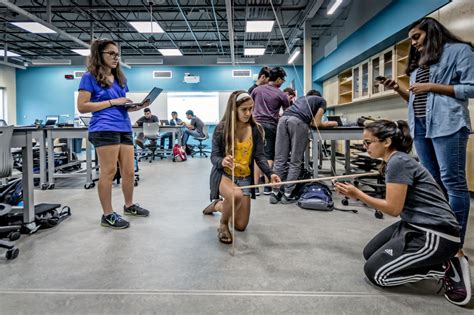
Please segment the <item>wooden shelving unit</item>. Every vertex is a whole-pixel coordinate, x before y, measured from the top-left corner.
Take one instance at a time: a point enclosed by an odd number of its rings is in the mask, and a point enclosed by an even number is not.
[[[404,73],[408,62],[408,55],[411,47],[410,40],[406,39],[360,63],[342,72],[337,76],[338,80],[337,105],[344,105],[361,101],[367,101],[397,94],[392,90],[386,89],[375,81],[375,77],[382,75],[389,79],[393,79],[397,80],[401,87],[407,89],[409,88],[409,77]]]
[[[409,89],[409,77],[405,73],[406,68],[408,63],[408,56],[410,49],[411,44],[409,39],[407,39],[395,45],[396,57],[397,76],[397,80],[400,86],[405,89]]]
[[[338,89],[339,87],[338,96],[339,94],[338,100],[338,104],[341,104],[348,103],[352,102],[352,85],[353,81],[352,76],[352,69],[349,69],[339,74],[338,78],[339,84]]]

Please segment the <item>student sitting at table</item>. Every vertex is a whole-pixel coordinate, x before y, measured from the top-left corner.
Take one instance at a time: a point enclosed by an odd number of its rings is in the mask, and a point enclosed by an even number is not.
[[[182,140],[182,144],[183,146],[187,146],[187,142],[189,138],[189,136],[198,137],[203,137],[204,135],[203,131],[204,125],[204,124],[201,119],[195,116],[193,111],[192,110],[188,110],[187,112],[186,110],[186,116],[190,121],[190,123],[188,124],[184,122],[181,122],[181,125],[185,126],[186,128],[183,133]]]
[[[144,111],[144,115],[135,122],[134,127],[143,127],[144,122],[145,123],[150,123],[159,122],[159,120],[157,116],[156,115],[152,115],[150,108],[145,108]],[[137,137],[136,136],[135,142],[139,147],[143,149],[144,147],[144,133],[140,132]]]
[[[174,144],[173,142],[172,144],[172,132],[166,132],[160,136],[160,143],[162,148],[164,148],[165,143],[165,139],[168,139],[168,149],[170,149],[171,150]],[[172,117],[168,124],[171,126],[177,126],[182,124],[182,120],[178,118],[178,114],[176,111],[172,111],[171,115]],[[180,134],[181,132],[179,131],[178,133]],[[180,138],[180,135],[179,137],[176,138]]]
[[[338,122],[322,122],[321,120],[323,115],[326,110],[326,102],[323,97],[317,96],[320,92],[312,90],[307,93],[307,96],[301,97],[296,100],[293,106],[290,106],[283,114],[283,116],[279,119],[276,136],[275,161],[273,168],[274,172],[284,181],[292,181],[297,180],[301,172],[301,167],[308,142],[308,137],[310,125],[320,128],[336,127]],[[270,196],[270,203],[275,204],[279,202],[286,204],[298,201],[292,194],[295,184],[284,185],[284,193],[280,193],[280,188],[274,187]]]

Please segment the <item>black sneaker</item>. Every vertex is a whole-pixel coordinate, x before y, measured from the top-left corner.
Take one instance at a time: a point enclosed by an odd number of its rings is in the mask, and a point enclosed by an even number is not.
[[[468,260],[466,256],[461,257],[454,257],[448,262],[444,277],[442,279],[445,292],[444,297],[450,302],[454,304],[462,306],[468,304],[471,298],[471,283]]]
[[[282,196],[280,192],[277,193],[273,192],[270,195],[270,204],[276,204],[280,202],[281,198],[281,196]]]
[[[149,211],[141,207],[137,204],[133,204],[132,206],[128,207],[128,208],[124,206],[124,214],[127,215],[137,216],[141,217],[145,217],[149,216]]]
[[[266,187],[264,187],[264,195],[268,195],[272,194],[272,188],[268,186]]]
[[[125,220],[118,214],[114,212],[113,213],[106,216],[102,214],[101,224],[102,226],[114,229],[124,229],[129,227],[130,226],[129,222]]]
[[[255,188],[255,194],[256,196],[260,196],[260,193],[259,188]]]
[[[281,203],[284,204],[289,204],[294,203],[298,200],[296,198],[290,195],[283,194],[281,198]]]

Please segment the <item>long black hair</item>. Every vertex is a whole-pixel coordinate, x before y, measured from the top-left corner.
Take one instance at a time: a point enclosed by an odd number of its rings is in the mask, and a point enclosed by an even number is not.
[[[407,122],[403,120],[392,121],[388,120],[378,120],[368,124],[364,129],[370,132],[370,133],[381,141],[390,138],[391,140],[391,144],[389,148],[399,151],[407,153],[411,152],[412,148],[413,142]]]
[[[453,34],[439,22],[435,19],[430,17],[425,17],[413,23],[409,29],[417,28],[427,33],[423,44],[424,48],[420,54],[414,46],[410,47],[407,69],[405,71],[408,76],[420,66],[429,66],[438,62],[443,52],[443,48],[446,43],[463,43],[468,45],[472,48],[473,47],[472,43],[462,40]]]

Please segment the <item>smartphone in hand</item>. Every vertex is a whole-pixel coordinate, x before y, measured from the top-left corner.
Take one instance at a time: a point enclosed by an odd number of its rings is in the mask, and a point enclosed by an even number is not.
[[[375,76],[375,82],[376,80],[379,84],[383,84],[387,79],[386,77],[382,76],[377,76],[376,78]]]

